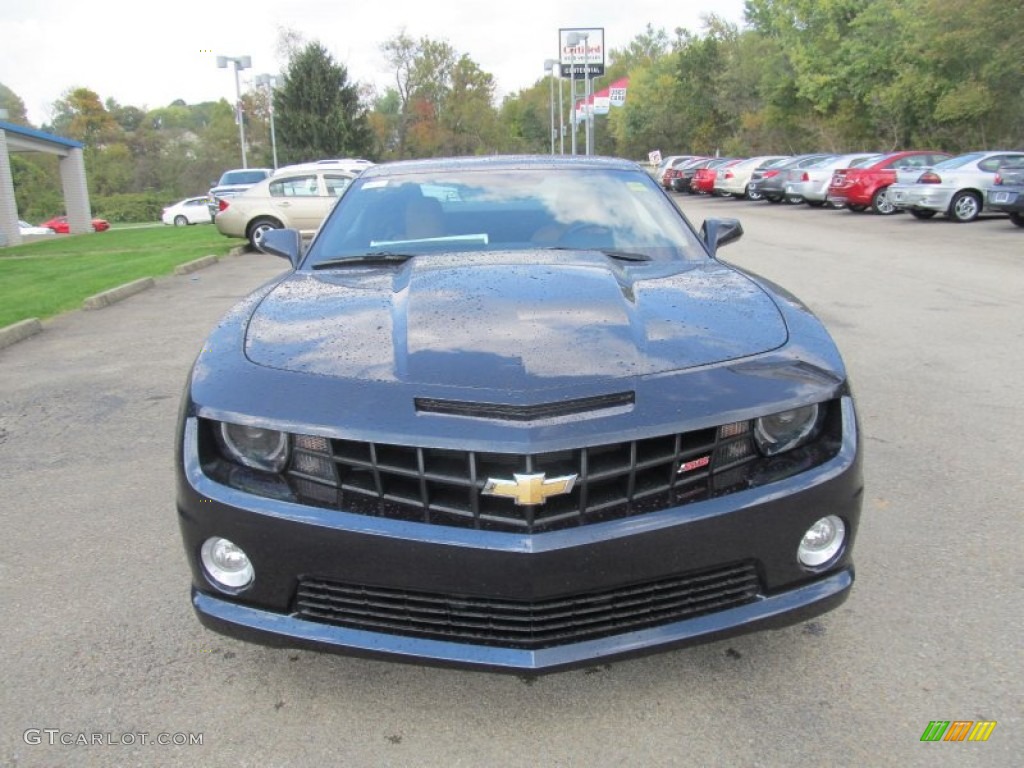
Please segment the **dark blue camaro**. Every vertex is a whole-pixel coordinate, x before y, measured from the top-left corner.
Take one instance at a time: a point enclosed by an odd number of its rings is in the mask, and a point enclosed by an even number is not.
[[[857,421],[846,372],[830,336],[805,306],[776,286],[716,260],[716,249],[743,234],[735,220],[708,220],[698,236],[672,202],[636,164],[608,159],[510,157],[406,162],[370,168],[349,187],[305,253],[295,231],[271,231],[261,247],[290,259],[294,268],[252,294],[222,318],[193,367],[183,403],[177,448],[179,521],[193,576],[193,604],[202,623],[220,632],[260,643],[506,671],[548,671],[791,624],[832,609],[846,599],[854,578],[851,552],[863,499]]]

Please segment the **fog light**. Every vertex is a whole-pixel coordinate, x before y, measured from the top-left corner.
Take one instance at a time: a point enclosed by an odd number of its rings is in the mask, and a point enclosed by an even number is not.
[[[815,522],[805,533],[798,548],[798,560],[803,566],[816,567],[826,564],[836,556],[841,550],[845,540],[845,525],[839,517],[830,515]]]
[[[217,585],[232,589],[240,589],[250,584],[254,577],[254,571],[249,558],[244,551],[232,542],[226,539],[218,537],[213,537],[206,540],[201,547],[201,560],[207,574]]]

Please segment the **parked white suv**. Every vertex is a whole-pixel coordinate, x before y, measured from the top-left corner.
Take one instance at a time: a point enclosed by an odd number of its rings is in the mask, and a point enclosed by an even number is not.
[[[269,177],[274,173],[274,169],[262,168],[248,168],[246,169],[236,169],[225,171],[218,182],[208,191],[208,202],[211,218],[215,216],[218,210],[218,200],[236,195]]]

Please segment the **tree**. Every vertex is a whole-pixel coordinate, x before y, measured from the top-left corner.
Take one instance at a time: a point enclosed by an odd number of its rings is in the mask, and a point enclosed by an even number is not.
[[[25,105],[21,98],[12,90],[0,82],[0,109],[6,110],[8,114],[4,121],[27,127],[32,126],[28,120]]]
[[[132,106],[121,106],[114,98],[108,98],[105,103],[106,109],[117,123],[124,131],[129,133],[138,129],[142,123],[146,114],[145,110]]]
[[[97,148],[122,139],[123,131],[115,119],[106,109],[96,93],[86,88],[79,87],[70,89],[58,100],[53,104],[53,118],[50,131],[80,141],[88,146]]]
[[[413,73],[418,52],[418,44],[403,29],[398,35],[384,42],[380,47],[385,59],[394,70],[395,76],[395,87],[393,91],[397,98],[397,110],[394,128],[397,142],[397,158],[404,158],[406,154],[406,144],[411,113],[412,94],[415,84]]]
[[[275,119],[281,162],[291,163],[331,157],[367,155],[372,147],[373,139],[365,109],[359,99],[358,87],[348,82],[347,69],[336,62],[320,42],[311,42],[291,58],[282,86],[274,92]]]
[[[397,111],[388,113],[389,118],[376,121],[379,128],[391,127],[397,157],[475,154],[496,150],[501,142],[496,111],[493,104],[494,79],[465,54],[459,54],[449,43],[424,37],[416,41],[403,32],[382,44],[381,49],[395,73],[395,89],[388,89],[394,96],[388,107],[397,106]]]
[[[618,153],[628,157],[642,157],[652,150],[659,149],[666,153],[675,151],[679,148],[688,148],[689,129],[684,117],[685,107],[678,78],[678,67],[672,56],[666,56],[658,59],[649,66],[641,66],[630,73],[629,97],[624,108],[614,110],[609,116],[611,131],[615,138]]]
[[[513,153],[543,153],[549,151],[550,146],[549,87],[545,79],[528,88],[506,97],[498,113],[497,118],[502,135],[500,150]]]
[[[494,83],[492,75],[481,70],[479,66],[464,53],[456,63],[451,74],[451,83],[447,98],[447,105],[441,116],[441,121],[446,133],[445,154],[457,156],[496,152],[498,140],[497,117],[493,107]]]

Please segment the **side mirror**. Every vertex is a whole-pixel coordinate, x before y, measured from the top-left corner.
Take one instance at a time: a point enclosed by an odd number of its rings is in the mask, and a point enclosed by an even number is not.
[[[272,229],[266,231],[259,241],[258,248],[261,252],[281,257],[288,259],[294,269],[297,266],[302,254],[302,243],[300,231],[294,229]]]
[[[743,234],[744,230],[739,220],[735,219],[722,219],[713,218],[705,220],[701,228],[701,235],[711,255],[715,256],[717,249],[739,239]]]

